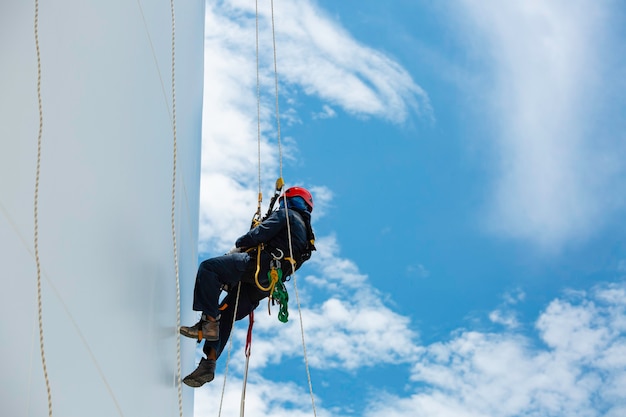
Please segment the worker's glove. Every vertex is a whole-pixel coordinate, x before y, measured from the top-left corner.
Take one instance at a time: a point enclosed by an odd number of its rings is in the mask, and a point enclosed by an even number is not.
[[[228,252],[227,251],[227,255],[238,253],[241,253],[243,250],[243,248],[239,248],[235,246]]]

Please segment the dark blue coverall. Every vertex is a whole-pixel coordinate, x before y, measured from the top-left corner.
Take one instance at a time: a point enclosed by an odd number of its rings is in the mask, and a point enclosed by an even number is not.
[[[236,320],[240,320],[248,315],[258,306],[260,301],[269,295],[269,291],[263,291],[255,284],[255,273],[257,265],[257,249],[246,252],[228,254],[203,261],[198,268],[194,290],[193,309],[213,318],[220,316],[219,341],[206,341],[203,350],[208,356],[210,348],[215,349],[219,358],[231,333],[238,287],[241,287],[239,297]],[[279,254],[279,248],[285,257],[289,257],[289,247],[286,211],[283,207],[275,211],[265,220],[236,241],[236,247],[245,250],[258,247],[263,242],[265,249],[261,251],[260,270],[258,277],[259,282],[264,288],[269,285],[268,275],[272,253]],[[294,260],[298,258],[306,250],[308,237],[307,230],[307,221],[310,225],[310,212],[293,206],[288,199],[289,222]],[[282,259],[283,280],[292,273],[290,261]],[[220,304],[219,300],[221,290],[225,284],[229,289],[228,293]]]

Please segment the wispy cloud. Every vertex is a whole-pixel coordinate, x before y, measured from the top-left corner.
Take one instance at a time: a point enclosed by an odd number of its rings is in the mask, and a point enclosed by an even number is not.
[[[257,201],[257,112],[254,11],[249,2],[233,1],[207,4],[206,33],[204,128],[203,135],[200,236],[202,252],[216,252],[228,249],[236,237],[247,229]],[[340,110],[350,115],[381,118],[394,123],[402,123],[412,113],[431,114],[427,96],[402,67],[382,53],[362,45],[319,9],[313,1],[281,4],[277,11],[276,20],[281,101],[287,104],[281,111],[293,123],[306,122],[307,117],[337,117]],[[299,289],[309,362],[312,368],[353,370],[388,363],[410,363],[416,354],[416,333],[410,326],[408,317],[397,314],[388,305],[386,298],[368,283],[368,279],[351,260],[339,257],[340,247],[335,236],[318,236],[316,243],[318,250],[298,275]],[[292,384],[267,381],[262,376],[267,366],[303,355],[294,285],[288,286],[290,293],[290,321],[285,326],[278,323],[276,317],[263,314],[264,305],[256,316],[253,366],[249,381],[250,387],[246,402],[248,415],[310,415],[307,390]],[[269,10],[261,10],[260,121],[262,191],[271,190],[278,171],[278,158],[275,140],[273,65],[271,47]],[[220,388],[219,374],[217,380],[197,395],[196,415],[214,415]],[[324,217],[332,207],[332,190],[325,185],[307,183],[315,198],[314,223]],[[243,359],[237,354],[230,363],[231,375],[227,393],[227,407],[238,404],[241,384],[231,385],[243,369]],[[319,100],[322,110],[320,114],[298,114],[298,98],[303,93]],[[289,137],[284,141],[291,149],[290,155],[297,155],[297,138]],[[237,329],[232,337],[236,346],[241,346],[245,330]],[[338,410],[326,410],[318,404],[318,416],[342,415]],[[276,326],[280,326],[281,349],[277,350],[275,344]],[[379,352],[372,360],[371,351]],[[203,400],[204,392],[211,397]]]
[[[257,137],[257,106],[254,5],[249,2],[231,1],[207,4],[206,27],[205,90],[202,163],[200,235],[202,252],[227,249],[238,235],[247,228],[257,200]],[[281,3],[275,14],[278,66],[281,99],[287,106],[280,111],[289,121],[300,123],[305,116],[297,113],[298,95],[303,93],[320,100],[323,112],[319,117],[336,117],[336,110],[341,109],[349,114],[385,119],[400,124],[412,113],[430,114],[429,98],[401,66],[383,53],[362,45],[311,1]],[[278,156],[275,138],[276,134],[271,18],[269,5],[260,5],[260,122],[262,191],[271,190],[278,173]],[[297,138],[289,138],[286,142],[297,154]]]
[[[394,122],[403,122],[413,110],[429,115],[431,110],[426,93],[413,81],[410,75],[404,68],[381,52],[363,45],[358,42],[336,22],[328,16],[311,1],[283,3],[277,14],[277,38],[282,51],[279,56],[281,67],[286,69],[281,72],[289,82],[302,86],[305,92],[340,106],[345,110],[354,114],[379,116]]]
[[[323,119],[334,118],[338,115],[337,114],[333,108],[331,106],[327,105],[323,105],[322,111],[315,113],[312,115],[313,119]]]
[[[520,324],[517,315],[517,311],[512,307],[525,300],[525,293],[519,288],[517,288],[512,291],[506,292],[503,296],[503,301],[498,308],[489,313],[489,320],[494,323],[502,325],[510,329],[516,329]]]
[[[489,318],[493,323],[500,324],[506,327],[511,328],[519,327],[519,323],[514,313],[510,311],[501,309],[497,309],[489,313]]]
[[[407,266],[406,270],[408,275],[420,278],[426,278],[430,276],[430,272],[426,269],[424,265],[420,264],[413,264],[408,266]]]
[[[499,161],[498,178],[495,182],[491,226],[499,233],[537,243],[546,249],[557,249],[569,240],[585,238],[602,224],[602,218],[616,208],[617,201],[612,190],[625,182],[614,177],[624,164],[616,154],[624,151],[620,137],[608,137],[606,127],[597,122],[601,109],[608,106],[606,91],[613,82],[602,78],[608,64],[608,44],[619,41],[610,39],[609,3],[588,1],[540,1],[510,2],[463,0],[463,20],[476,52],[489,63],[490,84],[485,86],[491,105],[486,117],[492,125]]]

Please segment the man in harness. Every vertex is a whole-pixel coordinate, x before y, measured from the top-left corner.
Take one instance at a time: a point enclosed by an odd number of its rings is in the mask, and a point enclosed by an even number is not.
[[[197,369],[183,379],[184,384],[193,387],[198,387],[213,380],[217,359],[222,352],[230,335],[234,316],[237,321],[247,316],[258,306],[260,301],[270,295],[270,277],[279,260],[283,280],[309,258],[314,246],[314,236],[311,226],[311,213],[313,209],[313,200],[310,192],[303,187],[290,187],[280,198],[280,207],[260,223],[238,239],[233,249],[225,255],[205,260],[199,266],[194,287],[193,310],[202,312],[200,321],[191,327],[181,326],[180,333],[184,336],[195,339],[199,342],[204,339],[203,351],[206,357],[201,359]],[[222,289],[228,293],[220,304],[219,299]],[[234,310],[237,303],[236,316]]]

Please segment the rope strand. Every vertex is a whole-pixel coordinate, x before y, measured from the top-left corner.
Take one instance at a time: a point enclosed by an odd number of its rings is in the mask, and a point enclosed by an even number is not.
[[[255,0],[255,35],[256,57],[256,79],[257,111],[257,141],[258,163],[258,185],[259,199],[257,213],[260,213],[261,195],[261,153],[260,100],[259,39],[259,23],[258,0]],[[273,48],[273,55],[275,90],[275,106],[277,129],[277,136],[279,163],[279,176],[282,183],[283,171],[282,150],[280,126],[279,95],[277,61],[277,54],[275,30],[274,7],[273,0],[271,2],[271,16]],[[300,320],[301,335],[308,383],[310,392],[314,416],[317,416],[314,396],[307,356],[302,316],[297,287],[294,279],[294,284]],[[224,396],[229,363],[232,345],[232,337],[229,346],[221,397],[218,416],[221,416],[222,405]],[[286,202],[286,196],[283,194],[285,201],[285,206],[287,222],[287,229],[290,259],[293,260],[293,248],[289,215]],[[248,363],[247,360],[244,375],[244,383],[242,391],[240,410],[240,416],[243,417],[244,413],[245,399],[245,392],[248,370]],[[237,311],[237,304],[239,300],[239,291],[238,289],[237,298],[233,320],[233,329]],[[290,266],[295,279],[295,262]],[[248,359],[249,359],[249,352],[245,352]]]
[[[179,264],[176,229],[176,193],[177,171],[177,137],[176,114],[175,66],[175,15],[174,0],[170,0],[171,16],[171,73],[172,113],[173,148],[172,165],[172,183],[171,206],[171,224],[173,251],[173,256],[175,272],[176,296],[176,358],[177,364],[176,381],[178,400],[179,416],[183,417],[182,379],[181,352],[181,347],[180,338],[177,333],[181,323],[181,315],[180,310],[181,304],[180,287]]]
[[[41,279],[41,265],[39,253],[39,224],[38,220],[39,188],[41,168],[43,124],[43,113],[41,83],[41,57],[39,41],[39,1],[35,0],[34,31],[37,61],[37,91],[39,118],[39,125],[37,145],[37,156],[35,186],[34,199],[34,247],[37,275],[37,292],[38,314],[38,321],[40,345],[40,352],[47,394],[48,408],[48,416],[52,417],[52,398],[50,382],[47,369],[45,350],[43,323],[43,307]]]
[[[256,44],[256,77],[257,99],[257,145],[258,167],[258,187],[259,203],[258,212],[260,216],[260,208],[262,191],[261,187],[261,138],[260,105],[260,86],[259,63],[259,32],[258,9],[258,0],[255,1],[256,28],[256,34],[255,38]]]
[[[255,0],[255,30],[256,60],[256,87],[257,109],[257,157],[258,179],[258,200],[257,211],[253,220],[253,226],[256,220],[260,221],[261,217],[262,188],[261,181],[261,138],[260,115],[260,86],[259,63],[259,33],[258,10],[258,0]],[[225,366],[224,377],[218,413],[218,417],[221,417],[229,366],[233,343],[233,339],[232,335],[235,325],[240,293],[241,285],[238,285],[237,294],[233,316],[231,331],[231,336],[229,344]],[[244,412],[244,394],[242,391],[242,402],[240,410],[242,416]]]
[[[313,390],[312,382],[308,360],[305,339],[305,335],[304,331],[303,320],[298,290],[297,285],[297,278],[294,272],[294,288],[296,295],[296,301],[298,309],[302,343],[305,366],[310,394],[312,405],[313,413],[317,417],[315,400]]]
[[[273,0],[271,0],[271,12],[272,30],[273,48],[274,68],[275,90],[275,101],[276,115],[277,131],[277,135],[279,158],[279,177],[282,178],[283,176],[283,165],[282,156],[281,135],[280,123],[279,102],[278,78],[277,61],[277,53],[275,32],[274,15],[274,4]]]
[[[225,367],[223,384],[222,389],[218,414],[218,417],[221,417],[221,415],[225,393],[229,364],[233,343],[233,339],[232,335],[235,325],[237,312],[239,303],[241,285],[242,284],[238,285],[237,293],[233,315],[231,330],[231,334]]]
[[[277,128],[277,135],[280,166],[280,176],[282,179],[282,149],[280,133],[279,93],[278,87],[277,53],[275,31],[274,6],[274,1],[271,0],[271,9],[272,29],[274,62],[276,114]],[[307,355],[302,315],[297,286],[297,280],[295,268],[295,264],[292,264],[292,272],[294,279],[294,287],[296,294],[296,298],[298,310],[304,359],[307,378],[311,398],[313,413],[315,417],[317,415],[315,401]],[[288,239],[290,255],[290,259],[294,260],[293,251],[291,229],[288,212],[288,207],[286,199],[286,195],[284,195],[284,205],[287,216]]]

